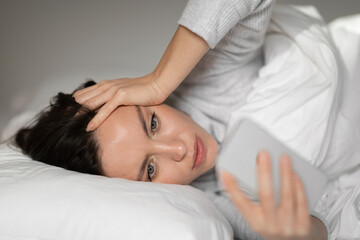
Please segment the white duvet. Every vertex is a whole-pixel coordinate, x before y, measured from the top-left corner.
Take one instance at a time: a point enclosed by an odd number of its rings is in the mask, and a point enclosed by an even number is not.
[[[314,18],[310,28],[306,24],[302,15],[295,12],[290,16],[292,21],[298,21],[298,27],[288,27],[287,22],[290,10],[286,7],[279,7],[274,13],[275,17],[271,23],[265,48],[267,63],[262,70],[246,105],[233,116],[232,125],[245,114],[261,122],[269,131],[276,132],[281,139],[328,175],[331,180],[316,208],[317,212],[323,216],[331,234],[330,239],[360,239],[360,166],[360,111],[359,107],[360,99],[360,58],[360,16],[338,20],[326,28],[314,8],[301,8],[301,10]],[[199,191],[188,186],[137,183],[120,179],[112,179],[75,173],[33,161],[2,144],[0,148],[0,239],[170,239],[231,239],[232,232],[229,224],[211,202]],[[9,136],[33,114],[28,112],[12,120],[3,134],[3,139]],[[333,50],[331,34],[340,53],[339,57]],[[339,69],[342,61],[346,67],[340,75]],[[281,95],[272,94],[272,91],[283,91]],[[317,42],[316,46],[310,44],[315,38]],[[341,102],[336,100],[337,93]],[[279,46],[279,42],[287,43]]]
[[[326,158],[322,166],[325,170],[330,169],[332,179],[317,207],[317,211],[324,216],[328,223],[331,239],[360,239],[360,93],[360,14],[352,16],[341,18],[331,23],[329,27],[344,63],[344,73],[345,75],[343,83],[342,102],[339,109],[336,122]]]

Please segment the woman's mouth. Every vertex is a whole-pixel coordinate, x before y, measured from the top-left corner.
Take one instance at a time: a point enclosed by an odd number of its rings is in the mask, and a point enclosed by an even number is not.
[[[201,138],[197,136],[196,137],[194,145],[194,162],[193,169],[197,167],[204,161],[205,155],[205,146]]]

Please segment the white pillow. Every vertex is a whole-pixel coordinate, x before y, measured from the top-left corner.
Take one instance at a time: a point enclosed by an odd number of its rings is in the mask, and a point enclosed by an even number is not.
[[[190,186],[137,182],[120,179],[78,173],[31,160],[9,144],[5,143],[0,145],[0,239],[61,239],[68,240],[85,239],[89,240],[94,239],[152,239],[161,240],[176,239],[183,240],[206,239],[232,239],[232,228],[222,214],[207,198],[201,191]]]

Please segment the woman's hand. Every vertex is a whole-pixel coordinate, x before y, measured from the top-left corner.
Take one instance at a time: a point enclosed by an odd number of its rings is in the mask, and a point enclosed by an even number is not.
[[[157,66],[153,72],[143,77],[131,79],[126,78],[101,82],[93,86],[77,91],[74,95],[75,99],[78,103],[82,104],[91,109],[95,109],[101,106],[100,110],[87,126],[87,131],[95,130],[118,106],[125,105],[156,105],[161,103],[176,89],[209,49],[207,42],[199,36],[181,25],[180,24]]]
[[[168,96],[172,92],[167,92],[158,85],[152,74],[150,74],[140,78],[125,78],[103,81],[95,85],[76,91],[73,96],[77,102],[92,110],[102,107],[96,115],[90,122],[86,130],[89,131],[96,129],[118,106],[125,105],[156,105],[162,103]]]
[[[226,172],[222,173],[222,180],[226,189],[229,194],[232,201],[248,222],[254,231],[259,233],[263,238],[268,239],[326,239],[326,227],[316,219],[311,217],[309,214],[307,199],[303,185],[298,175],[292,170],[290,157],[283,155],[280,160],[281,184],[280,203],[276,204],[275,196],[272,179],[270,157],[267,152],[262,152],[257,155],[258,173],[259,195],[259,204],[252,203],[237,185],[236,181],[232,175]]]

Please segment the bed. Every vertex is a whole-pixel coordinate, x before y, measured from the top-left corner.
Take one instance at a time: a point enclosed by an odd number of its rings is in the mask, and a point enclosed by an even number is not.
[[[243,114],[257,119],[270,131],[276,132],[278,137],[328,175],[329,183],[314,211],[322,216],[328,227],[331,239],[360,239],[360,160],[360,112],[358,104],[360,100],[360,67],[360,15],[338,19],[326,26],[315,9],[311,7],[300,7],[295,10],[310,15],[311,21],[307,23],[300,16],[292,15],[292,21],[299,21],[299,28],[287,28],[285,19],[289,19],[288,6],[279,6],[270,25],[265,46],[265,57],[266,63],[259,73],[259,81],[254,84],[254,90],[249,96],[247,104],[234,114],[238,120]],[[56,85],[60,82],[56,79],[36,90],[28,108],[10,120],[1,135],[3,142],[0,146],[0,239],[188,239],[233,239],[232,229],[225,217],[201,191],[189,186],[133,182],[122,179],[115,179],[78,173],[36,162],[23,155],[7,141],[19,127],[29,122],[38,110],[46,105],[53,89],[64,90],[64,84]],[[306,90],[319,86],[319,94],[305,98],[290,111],[285,112],[281,110],[296,93],[303,96]],[[297,88],[287,88],[288,82],[276,81],[296,70],[302,55],[306,55],[305,68],[297,72]],[[290,124],[294,118],[298,118],[308,111],[313,112],[299,125]],[[266,94],[274,91],[281,88],[284,98],[273,99]],[[321,82],[311,81],[319,78],[314,75],[320,68],[322,75]],[[328,126],[329,118],[336,118],[335,125]],[[279,48],[273,46],[278,41],[283,41],[284,45]],[[76,87],[76,83],[69,83],[68,90]],[[273,102],[272,109],[264,108],[269,102]],[[338,93],[340,102],[332,101]],[[316,115],[316,109],[321,109],[324,113]],[[332,136],[327,136],[328,128],[332,129]],[[316,39],[317,45],[308,44]],[[313,137],[309,141],[309,131]],[[236,125],[235,119],[230,125]],[[294,133],[299,138],[293,139]],[[277,126],[274,121],[280,122]],[[327,146],[324,150],[321,145]]]

